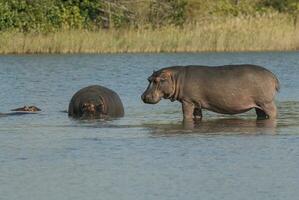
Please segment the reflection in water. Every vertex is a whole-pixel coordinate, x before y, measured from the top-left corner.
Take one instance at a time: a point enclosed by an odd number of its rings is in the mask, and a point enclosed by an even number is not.
[[[222,118],[220,119],[205,120],[198,122],[183,122],[180,124],[149,125],[145,125],[151,130],[151,134],[158,135],[173,135],[190,133],[205,134],[222,134],[226,135],[237,134],[276,134],[276,120],[259,120],[251,119],[229,118]]]
[[[100,194],[103,199],[120,199],[126,200],[137,199],[191,199],[221,199],[225,200],[238,199],[292,199],[299,195],[299,162],[299,83],[298,74],[299,52],[280,52],[252,53],[155,54],[49,55],[0,56],[0,67],[1,111],[5,113],[17,105],[28,103],[43,106],[43,112],[32,115],[16,115],[0,117],[0,199],[75,199],[98,199]],[[281,90],[277,97],[278,115],[276,128],[266,121],[256,121],[255,111],[233,116],[240,119],[227,119],[233,117],[204,111],[204,120],[190,128],[183,127],[181,108],[178,102],[163,101],[155,106],[142,104],[140,94],[144,91],[147,76],[155,69],[166,66],[196,64],[211,65],[236,64],[249,63],[265,66],[279,77],[281,84]],[[92,84],[100,84],[115,90],[120,96],[125,106],[126,114],[124,118],[112,121],[90,120],[73,120],[68,117],[67,112],[58,112],[67,109],[71,97],[77,89]],[[266,133],[275,134],[275,136],[261,135]]]
[[[41,114],[37,112],[31,112],[27,111],[21,112],[23,111],[19,111],[17,112],[4,113],[0,113],[0,117],[14,116],[18,116],[30,114]]]
[[[214,113],[208,113],[207,118],[205,118],[201,121],[194,123],[184,123],[180,121],[171,122],[164,119],[162,123],[149,121],[145,123],[135,124],[120,124],[115,122],[115,120],[72,120],[73,122],[71,126],[76,127],[105,128],[127,129],[130,128],[141,128],[147,130],[152,134],[159,135],[171,135],[191,133],[204,134],[221,134],[225,135],[238,134],[276,134],[278,128],[286,127],[298,127],[299,115],[298,111],[299,109],[299,102],[295,101],[287,101],[283,102],[278,102],[278,120],[257,120],[254,118],[246,119],[247,116],[254,117],[256,116],[245,113],[237,116],[241,118],[228,118],[224,115],[218,115]],[[122,120],[117,121],[121,122]]]
[[[162,135],[177,134],[189,133],[210,134],[223,134],[227,135],[234,134],[276,134],[278,128],[289,127],[289,128],[293,127],[292,131],[293,130],[298,130],[298,128],[293,128],[299,126],[299,101],[285,101],[281,102],[277,102],[278,108],[278,118],[275,120],[267,120],[245,119],[251,114],[245,113],[238,116],[243,118],[228,118],[223,115],[218,115],[214,113],[209,113],[208,118],[204,118],[202,121],[194,122],[179,123],[173,124],[157,124],[143,125],[150,130],[152,134]],[[214,119],[215,117],[219,117],[219,116],[223,118]],[[288,133],[290,134],[293,132],[289,130]]]
[[[194,128],[196,132],[207,133],[211,133],[211,134],[215,133],[242,134],[249,134],[270,133],[275,133],[276,124],[276,120],[261,120],[249,119],[229,118],[222,118],[224,119],[219,119],[211,120],[200,122],[195,124]]]
[[[299,102],[297,101],[284,101],[278,103],[278,126],[289,126],[287,127],[294,126],[298,126],[299,118]]]

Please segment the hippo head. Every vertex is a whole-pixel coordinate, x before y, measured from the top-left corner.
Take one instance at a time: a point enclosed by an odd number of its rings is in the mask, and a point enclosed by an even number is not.
[[[175,92],[174,82],[173,79],[172,74],[170,71],[166,70],[160,70],[156,72],[154,71],[152,75],[148,78],[149,84],[147,88],[141,97],[144,103],[152,104],[156,104],[157,103],[163,98],[168,99],[172,97]]]
[[[37,108],[39,107],[33,106],[28,106],[26,111],[33,112],[41,111],[41,109]]]
[[[103,104],[101,103],[95,104],[97,103],[89,102],[84,102],[86,103],[82,103],[80,107],[82,108],[80,109],[82,114],[82,117],[95,117],[100,115],[103,114]]]
[[[42,110],[35,106],[26,106],[26,105],[23,107],[10,110],[12,111],[16,111],[31,112],[35,112],[40,111]]]

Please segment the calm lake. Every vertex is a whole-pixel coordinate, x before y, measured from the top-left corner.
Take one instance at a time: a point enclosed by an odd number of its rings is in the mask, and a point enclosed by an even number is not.
[[[0,199],[7,200],[22,199],[26,200],[97,199],[109,200],[156,199],[228,200],[239,199],[257,200],[294,199],[299,195],[299,52],[269,52],[265,53],[198,53],[160,54],[40,55],[0,56],[0,112],[7,112],[11,109],[27,105],[36,105],[42,109],[42,113],[17,116],[0,116]],[[278,118],[274,126],[255,122],[255,111],[235,116],[227,116],[203,111],[204,121],[193,129],[185,129],[181,123],[182,116],[180,103],[164,100],[155,106],[142,103],[140,96],[147,86],[147,78],[153,71],[167,66],[196,64],[207,65],[240,64],[245,63],[256,64],[266,67],[277,75],[281,83],[281,89],[277,96]],[[93,84],[99,84],[112,89],[120,95],[125,108],[125,118],[110,121],[80,121],[69,119],[65,111],[73,94],[81,88]]]

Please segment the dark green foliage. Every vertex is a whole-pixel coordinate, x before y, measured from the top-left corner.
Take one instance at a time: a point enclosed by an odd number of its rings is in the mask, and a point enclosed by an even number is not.
[[[128,11],[118,7],[119,5],[110,1],[98,0],[0,0],[0,31],[14,29],[24,32],[43,32],[54,31],[62,29],[94,29],[112,27],[110,26],[119,27],[128,24],[131,13]]]
[[[56,29],[61,28],[66,19],[65,20],[64,10],[62,6],[57,4],[55,0],[45,0],[41,1],[37,0],[0,0],[0,30],[15,29],[26,32],[31,31],[36,31],[38,32],[42,31],[46,32],[47,31],[51,31]]]
[[[199,7],[199,5],[206,5],[200,7],[204,7],[207,9],[201,11],[204,15],[208,15],[215,16],[219,15],[228,16],[252,15],[273,12],[287,13],[293,15],[294,13],[298,13],[299,9],[299,0],[214,0],[209,2],[202,0],[190,0]]]
[[[166,25],[182,26],[186,21],[187,17],[193,16],[195,18],[188,21],[196,21],[196,15],[214,16],[221,15],[229,16],[248,15],[253,15],[257,13],[269,12],[274,11],[291,14],[296,20],[299,12],[299,0],[214,0],[212,1],[198,0],[107,0],[0,0],[0,31],[13,30],[24,32],[50,32],[67,29],[81,29],[96,30],[100,28],[113,28],[150,25],[154,27],[160,27]],[[140,8],[144,9],[140,12]]]
[[[158,27],[164,25],[170,24],[177,25],[181,25],[185,22],[186,18],[186,7],[187,3],[186,0],[156,0],[150,2],[149,22],[155,27]]]
[[[298,12],[299,10],[299,0],[261,0],[259,4],[260,7],[271,8],[280,12],[292,12],[290,13]]]

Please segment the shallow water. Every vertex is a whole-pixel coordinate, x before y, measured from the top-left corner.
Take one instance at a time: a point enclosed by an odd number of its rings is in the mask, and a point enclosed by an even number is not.
[[[295,199],[299,194],[299,65],[299,52],[270,52],[261,53],[141,54],[69,55],[46,55],[0,56],[0,70],[1,112],[7,112],[11,109],[25,105],[36,105],[42,109],[42,113],[24,115],[0,116],[0,199],[106,199],[206,199],[262,199]],[[240,64],[249,63],[265,66],[277,75],[281,83],[281,90],[277,97],[279,117],[275,122],[256,121],[254,111],[235,116],[226,116],[204,111],[204,121],[193,129],[185,128],[181,122],[182,115],[179,103],[174,103],[165,100],[156,105],[146,105],[141,102],[140,96],[147,86],[146,78],[154,71],[164,66],[198,64],[207,65]],[[80,121],[69,119],[63,111],[67,109],[70,98],[78,89],[92,84],[100,84],[115,90],[120,96],[124,104],[126,114],[124,118],[111,121]]]

